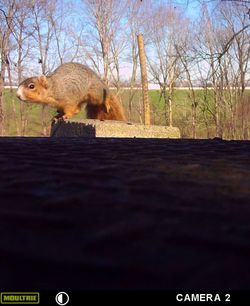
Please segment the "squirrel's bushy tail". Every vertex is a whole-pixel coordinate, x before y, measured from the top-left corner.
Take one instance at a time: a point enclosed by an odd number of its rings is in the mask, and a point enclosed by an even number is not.
[[[116,95],[110,94],[106,99],[105,103],[106,109],[106,113],[107,117],[106,119],[110,120],[114,120],[125,121],[126,119],[123,108]]]
[[[86,107],[87,114],[87,118],[89,119],[110,120],[125,121],[126,119],[123,108],[121,104],[116,96],[111,94],[108,94],[106,98],[104,103],[96,105],[97,104],[88,103]]]

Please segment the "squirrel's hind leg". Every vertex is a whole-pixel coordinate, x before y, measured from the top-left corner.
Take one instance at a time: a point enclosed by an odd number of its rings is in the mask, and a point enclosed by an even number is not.
[[[81,109],[80,106],[76,105],[78,106],[66,105],[63,109],[63,113],[64,113],[62,117],[64,119],[69,119],[76,115],[80,112]]]
[[[57,109],[57,113],[52,119],[52,121],[57,122],[57,121],[62,119],[64,115],[64,113],[62,109]]]
[[[76,107],[68,105],[69,106],[64,107],[64,109],[58,109],[57,111],[57,115],[53,117],[53,119],[52,120],[56,122],[60,120],[70,119],[71,118],[75,115],[79,113],[81,109],[80,107]]]

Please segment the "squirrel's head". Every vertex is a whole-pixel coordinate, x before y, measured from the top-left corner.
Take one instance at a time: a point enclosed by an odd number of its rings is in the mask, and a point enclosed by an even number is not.
[[[48,80],[45,75],[42,75],[38,77],[32,77],[27,79],[20,83],[16,94],[19,99],[23,101],[27,101],[41,103],[45,102],[46,98],[46,94],[48,87]]]

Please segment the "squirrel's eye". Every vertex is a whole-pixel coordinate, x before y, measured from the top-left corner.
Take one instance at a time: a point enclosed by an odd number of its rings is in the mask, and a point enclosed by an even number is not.
[[[34,84],[30,84],[28,87],[30,88],[28,89],[34,89],[35,87],[35,85]]]

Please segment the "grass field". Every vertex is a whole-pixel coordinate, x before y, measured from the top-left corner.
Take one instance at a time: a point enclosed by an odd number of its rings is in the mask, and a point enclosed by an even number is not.
[[[18,135],[35,136],[48,136],[50,131],[51,119],[56,113],[56,110],[48,107],[43,109],[40,105],[20,102],[15,95],[15,90],[11,93],[9,89],[5,89],[4,93],[5,135],[12,136]],[[197,138],[211,138],[215,136],[215,127],[213,114],[214,108],[212,91],[197,90],[195,91],[197,106]],[[191,138],[192,132],[191,101],[188,90],[181,90],[175,89],[173,97],[173,125],[180,128],[182,137]],[[142,97],[140,89],[132,93],[128,90],[123,90],[120,95],[128,120],[132,122],[142,122],[143,114]],[[150,90],[151,116],[151,124],[164,125],[168,124],[166,117],[166,109],[163,98],[160,95],[159,90]],[[83,110],[74,118],[87,118],[83,106]],[[129,111],[129,101],[131,101],[131,114]],[[250,96],[250,90],[246,94]]]

